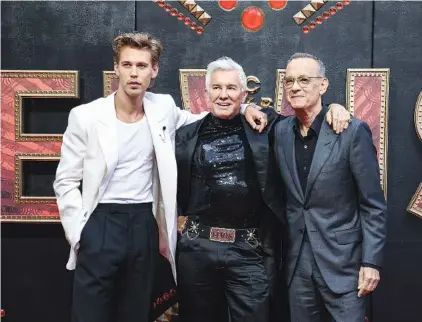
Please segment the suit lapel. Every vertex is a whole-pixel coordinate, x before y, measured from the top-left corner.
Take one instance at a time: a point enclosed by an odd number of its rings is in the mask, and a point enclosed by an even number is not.
[[[114,170],[117,164],[118,160],[118,143],[116,119],[114,100],[114,93],[106,97],[105,105],[101,111],[101,115],[98,122],[97,127],[97,132],[100,145],[102,151],[104,156],[107,167],[107,171],[106,176],[110,177]]]
[[[186,180],[184,184],[187,187],[182,190],[187,194],[183,194],[179,192],[182,197],[184,205],[180,205],[185,208],[184,211],[186,211],[190,197],[191,187],[190,189],[191,177],[192,161],[195,148],[197,144],[199,132],[205,120],[209,118],[211,114],[208,114],[206,117],[199,121],[193,132],[188,133],[185,137],[179,137],[179,141],[183,142],[184,149],[181,151],[177,151],[179,156],[178,165],[181,167],[179,173],[179,178],[187,178],[190,180]]]
[[[267,171],[269,152],[269,148],[268,137],[267,133],[259,133],[254,131],[247,122],[243,115],[241,118],[248,142],[251,149],[254,160],[255,169],[258,176],[257,176],[262,192],[266,191],[265,190],[267,177]]]
[[[311,190],[321,170],[328,158],[331,153],[332,149],[338,138],[338,135],[331,129],[325,120],[322,125],[316,146],[310,170],[307,182],[307,186],[305,195],[306,199],[308,198]]]
[[[303,201],[304,197],[299,178],[296,165],[295,146],[295,135],[293,127],[296,118],[293,118],[289,126],[288,131],[284,132],[282,140],[284,140],[286,144],[283,144],[283,149],[285,156],[286,162],[298,194]]]

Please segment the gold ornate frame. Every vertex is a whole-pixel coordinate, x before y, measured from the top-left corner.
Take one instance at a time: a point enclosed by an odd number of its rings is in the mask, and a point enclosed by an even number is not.
[[[388,116],[389,94],[389,76],[390,70],[387,68],[380,68],[378,69],[347,69],[346,96],[347,106],[353,115],[355,111],[355,89],[354,91],[355,83],[355,77],[381,77],[381,98],[380,123],[380,133],[379,156],[380,178],[381,185],[384,191],[385,197],[387,197],[387,166],[388,144]]]
[[[422,183],[421,183],[412,198],[407,208],[407,211],[421,218],[422,218]]]
[[[179,69],[179,73],[180,87],[182,99],[183,107],[186,110],[190,110],[191,103],[189,98],[188,77],[196,76],[199,77],[205,77],[206,73],[206,69]]]
[[[282,109],[283,98],[284,92],[284,85],[283,81],[285,77],[285,69],[277,69],[276,72],[276,77],[275,98],[275,102],[274,107],[277,113],[280,113]]]
[[[50,98],[79,98],[79,71],[39,71],[17,70],[2,70],[1,73],[3,78],[47,78],[51,79],[60,78],[69,78],[72,89],[70,90],[51,90],[47,91],[41,90],[28,90],[16,91],[14,100],[15,118],[15,142],[38,141],[61,141],[63,134],[32,134],[23,132],[23,123],[22,104],[24,98],[35,98],[39,97]]]
[[[55,197],[35,197],[25,196],[22,194],[23,188],[23,180],[22,163],[25,161],[41,161],[45,162],[54,161],[60,161],[60,154],[50,154],[28,153],[17,153],[15,156],[15,172],[14,195],[14,199],[15,203],[20,203],[43,204],[48,204],[55,203],[56,199]]]
[[[103,95],[104,97],[109,95],[113,92],[111,86],[112,88],[112,82],[114,79],[118,79],[118,78],[114,71],[103,71]]]
[[[412,198],[407,208],[407,211],[421,218],[422,218],[422,183],[421,183]],[[416,131],[419,138],[422,142],[422,91],[421,91],[416,102],[414,118],[415,126]]]

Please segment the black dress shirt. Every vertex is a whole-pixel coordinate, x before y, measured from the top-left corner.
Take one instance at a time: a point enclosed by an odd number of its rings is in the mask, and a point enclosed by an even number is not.
[[[217,225],[230,228],[256,227],[259,212],[263,204],[258,182],[252,153],[239,115],[230,120],[222,120],[212,116],[205,121],[198,134],[198,138],[192,160],[191,177],[191,194],[187,211],[188,216],[196,215],[201,217],[201,222],[207,225]]]
[[[305,137],[301,135],[299,121],[296,117],[296,122],[294,126],[295,136],[295,150],[296,164],[302,190],[305,195],[307,181],[311,165],[317,142],[318,136],[328,108],[324,105],[319,114],[315,118],[306,136]]]

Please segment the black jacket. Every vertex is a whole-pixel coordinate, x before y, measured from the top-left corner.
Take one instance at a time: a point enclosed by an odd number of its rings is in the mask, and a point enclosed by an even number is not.
[[[279,176],[275,162],[274,151],[270,146],[269,137],[268,133],[273,130],[273,126],[280,119],[270,112],[269,118],[270,124],[262,134],[251,129],[244,117],[241,116],[242,123],[253,155],[255,168],[260,189],[264,203],[266,206],[264,212],[260,215],[259,232],[259,237],[263,247],[264,255],[264,263],[270,282],[270,288],[272,307],[280,309],[280,280],[282,253],[282,232],[284,223],[285,223]],[[179,215],[184,215],[188,208],[191,188],[190,183],[192,160],[196,145],[199,131],[205,119],[212,116],[208,115],[203,119],[179,129],[176,134],[176,156],[178,171],[178,191],[177,198],[179,210]],[[272,311],[272,316],[276,315],[280,318],[280,313]]]

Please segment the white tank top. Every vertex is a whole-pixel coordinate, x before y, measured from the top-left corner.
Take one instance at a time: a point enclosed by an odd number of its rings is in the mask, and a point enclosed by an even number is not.
[[[139,121],[134,123],[124,123],[116,118],[117,125],[118,147],[118,162],[107,187],[99,203],[145,203],[153,201],[152,190],[153,145],[150,131],[146,116]]]

